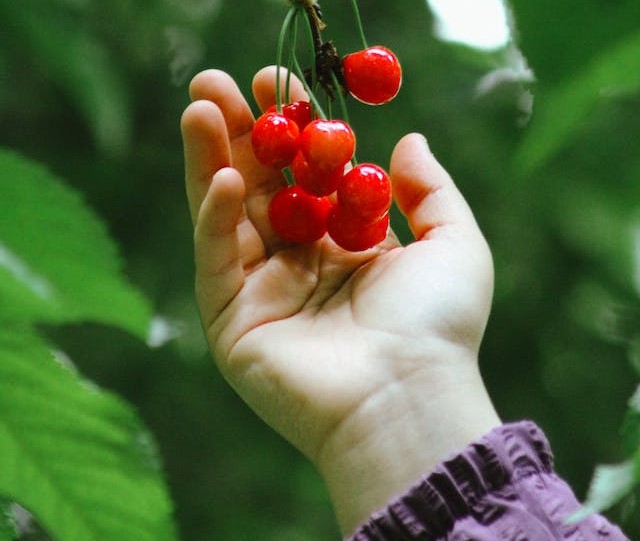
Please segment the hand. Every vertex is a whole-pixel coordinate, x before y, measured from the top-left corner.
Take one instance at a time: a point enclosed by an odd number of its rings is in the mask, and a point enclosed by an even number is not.
[[[398,141],[389,168],[396,202],[417,240],[403,247],[391,231],[381,245],[360,254],[342,251],[327,236],[312,245],[290,246],[277,239],[268,224],[267,209],[271,196],[286,183],[279,171],[271,171],[256,163],[251,150],[252,111],[232,79],[222,71],[208,70],[196,76],[189,87],[192,100],[182,118],[187,193],[195,230],[196,290],[202,321],[215,360],[228,382],[257,414],[311,459],[325,480],[342,529],[346,533],[441,460],[500,423],[487,396],[477,367],[477,354],[490,309],[494,273],[489,250],[469,208],[444,169],[436,161],[421,134],[410,134]],[[264,68],[254,78],[252,91],[262,111],[275,102],[275,68]],[[301,82],[292,79],[291,100],[305,99]]]

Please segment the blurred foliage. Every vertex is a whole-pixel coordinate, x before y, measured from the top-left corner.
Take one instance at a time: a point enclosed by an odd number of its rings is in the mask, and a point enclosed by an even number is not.
[[[71,359],[43,338],[39,326],[89,321],[115,326],[145,340],[152,322],[150,306],[122,275],[118,250],[106,233],[103,223],[85,206],[81,197],[45,169],[12,152],[0,149],[0,280],[0,421],[0,533],[3,539],[14,539],[18,508],[36,519],[24,523],[37,524],[57,539],[84,541],[90,539],[175,540],[171,501],[163,477],[153,439],[129,405],[78,377]]]
[[[11,511],[11,503],[8,499],[0,498],[0,541],[13,541],[17,535],[17,533]]]
[[[425,132],[432,148],[470,202],[493,250],[497,276],[494,308],[481,353],[481,364],[491,394],[504,420],[533,418],[551,439],[559,472],[584,499],[596,464],[619,464],[605,471],[606,505],[627,494],[615,480],[639,468],[623,468],[638,447],[638,407],[633,398],[640,372],[640,155],[637,151],[640,120],[640,4],[635,0],[568,2],[511,0],[515,41],[500,51],[484,52],[437,40],[426,4],[412,0],[361,0],[360,7],[369,43],[385,43],[398,53],[404,68],[404,85],[396,101],[375,110],[350,101],[350,117],[359,136],[359,159],[386,162],[398,137],[410,131]],[[254,416],[217,375],[206,349],[193,302],[191,228],[183,191],[179,117],[188,101],[187,82],[199,70],[213,66],[230,72],[249,96],[252,73],[274,60],[276,36],[286,8],[281,0],[150,0],[138,3],[121,0],[27,0],[0,3],[0,144],[44,165],[71,184],[104,219],[120,246],[127,275],[181,335],[157,350],[119,329],[78,319],[46,330],[47,340],[72,357],[82,375],[132,402],[159,443],[182,540],[325,540],[339,537],[324,489],[308,463]],[[344,54],[360,46],[351,11],[342,3],[326,0],[321,4],[329,27],[326,32]],[[640,521],[627,496],[609,514],[633,538],[640,538]],[[37,216],[54,196],[43,190],[41,200],[21,203],[19,219],[26,223]],[[393,224],[406,241],[409,232],[396,213]],[[14,191],[1,192],[0,199],[15,197]]]

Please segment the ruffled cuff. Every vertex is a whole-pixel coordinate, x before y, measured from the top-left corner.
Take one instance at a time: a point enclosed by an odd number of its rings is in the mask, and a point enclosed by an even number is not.
[[[570,487],[554,473],[552,450],[542,430],[530,420],[500,426],[470,445],[461,453],[441,463],[427,476],[423,478],[406,493],[394,500],[386,508],[374,513],[347,541],[435,541],[447,539],[502,540],[572,540],[579,541],[596,540],[619,541],[628,540],[617,527],[613,526],[600,515],[593,515],[575,524],[566,524],[566,518],[580,507]]]

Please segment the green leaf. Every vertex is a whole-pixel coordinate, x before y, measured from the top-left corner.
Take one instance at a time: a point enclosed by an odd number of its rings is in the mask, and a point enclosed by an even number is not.
[[[581,509],[568,518],[568,522],[576,522],[594,513],[602,512],[617,503],[630,492],[639,481],[638,466],[634,460],[629,460],[613,465],[600,465],[596,467],[589,489],[586,501]]]
[[[0,492],[29,510],[53,538],[66,541],[170,541],[176,539],[170,500],[160,472],[154,446],[148,433],[130,407],[118,398],[82,381],[53,356],[44,343],[26,328],[5,328],[0,331]]]
[[[640,91],[640,32],[626,37],[606,50],[573,77],[564,80],[554,87],[540,92],[536,97],[532,122],[519,150],[515,155],[514,166],[516,171],[521,174],[529,174],[543,164],[570,140],[600,100],[633,93]]]
[[[52,323],[75,322],[87,320],[113,325],[133,333],[144,339],[148,333],[151,310],[146,301],[124,278],[116,246],[111,240],[104,225],[77,194],[42,167],[6,150],[0,149],[0,271],[0,320],[37,321]]]

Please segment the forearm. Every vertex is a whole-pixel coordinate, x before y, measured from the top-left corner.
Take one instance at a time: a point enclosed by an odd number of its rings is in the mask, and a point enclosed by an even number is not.
[[[439,369],[432,367],[401,381],[393,382],[367,400],[338,426],[322,450],[319,460],[320,471],[327,485],[341,529],[345,535],[350,533],[374,511],[381,508],[391,499],[408,488],[418,478],[441,461],[500,424],[474,362],[461,362],[458,372],[449,366]]]

